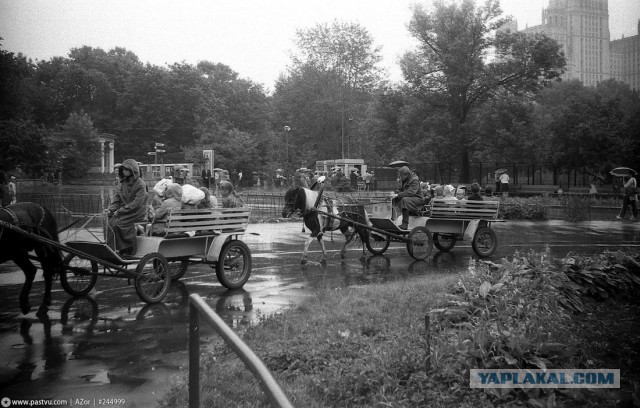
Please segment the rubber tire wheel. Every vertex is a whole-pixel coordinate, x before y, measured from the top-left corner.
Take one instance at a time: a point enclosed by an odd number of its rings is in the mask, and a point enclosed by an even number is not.
[[[472,247],[474,251],[478,256],[483,257],[488,257],[494,254],[497,248],[498,244],[497,240],[497,236],[493,229],[489,227],[480,227],[476,232],[473,239],[472,243]],[[487,248],[487,243],[489,244]]]
[[[411,257],[417,260],[425,260],[430,254],[433,247],[433,240],[430,232],[425,226],[419,226],[412,229],[409,234],[407,244],[407,251]]]
[[[60,280],[62,288],[70,295],[76,297],[85,296],[92,290],[95,285],[97,280],[98,266],[95,261],[91,261],[78,257],[74,254],[70,254],[65,257],[63,262],[65,267],[60,274]],[[66,267],[70,266],[82,270],[80,273],[72,271]],[[91,269],[88,268],[90,264]]]
[[[176,260],[168,260],[170,269],[171,277],[172,282],[175,282],[179,280],[183,277],[187,270],[189,265],[189,260],[182,260],[178,259]]]
[[[433,233],[433,239],[435,247],[440,251],[447,252],[454,248],[457,240],[455,236],[449,235],[444,235],[437,233]]]
[[[147,303],[156,303],[162,301],[169,290],[171,282],[170,271],[169,265],[165,257],[159,253],[149,253],[142,258],[138,264],[136,270],[137,275],[135,279],[135,286],[138,296]],[[153,269],[153,274],[149,273],[150,271],[146,270],[149,263]],[[149,283],[154,288],[160,288],[155,290],[149,290]]]
[[[238,289],[242,288],[249,278],[251,273],[252,263],[251,253],[248,247],[244,242],[237,240],[231,240],[223,245],[216,266],[216,275],[219,282],[227,289]],[[237,279],[233,279],[228,276],[230,268],[237,269],[236,265],[231,265],[228,263],[239,257],[242,257],[242,270],[239,277]]]
[[[368,238],[365,244],[367,249],[374,255],[382,255],[388,248],[390,244],[390,237],[376,232],[370,231],[368,234]],[[374,234],[377,238],[375,240],[373,237]]]

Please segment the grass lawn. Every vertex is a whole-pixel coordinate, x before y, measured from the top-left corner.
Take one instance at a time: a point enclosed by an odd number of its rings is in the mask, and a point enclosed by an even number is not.
[[[640,303],[637,296],[640,286],[640,254],[606,253],[596,257],[553,260],[545,253],[516,254],[498,264],[489,262],[471,263],[467,271],[434,274],[416,279],[344,288],[324,287],[302,304],[278,314],[261,318],[259,324],[248,329],[242,338],[271,370],[295,407],[394,407],[591,406],[631,406],[639,396]],[[469,388],[469,368],[621,368],[623,390],[486,390]],[[238,407],[269,406],[258,383],[228,347],[215,343],[202,355],[201,378],[201,406]],[[188,406],[187,377],[165,395],[161,406]],[[426,315],[430,317],[430,329],[425,331]]]

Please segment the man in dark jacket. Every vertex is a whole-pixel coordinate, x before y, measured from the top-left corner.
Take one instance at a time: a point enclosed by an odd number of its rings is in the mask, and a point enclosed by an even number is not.
[[[139,168],[136,161],[132,159],[127,159],[118,170],[119,174],[120,182],[116,189],[116,193],[110,205],[105,211],[109,218],[108,227],[106,232],[107,244],[113,249],[124,255],[130,255],[135,253],[136,247],[136,232],[135,223],[145,221],[147,195],[145,182],[140,176]]]
[[[412,173],[410,169],[406,166],[404,166],[398,170],[398,176],[400,183],[400,187],[391,195],[393,204],[401,210],[402,216],[402,222],[399,228],[404,230],[408,229],[409,212],[414,212],[420,210],[427,200],[421,193],[420,184],[418,176]]]

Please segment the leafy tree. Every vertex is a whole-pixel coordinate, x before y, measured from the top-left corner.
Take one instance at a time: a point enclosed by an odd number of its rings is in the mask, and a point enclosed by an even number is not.
[[[462,179],[469,179],[469,157],[478,147],[479,139],[469,126],[468,119],[471,112],[503,91],[527,97],[561,75],[565,62],[555,41],[543,35],[532,36],[521,33],[497,32],[509,20],[500,18],[501,10],[497,0],[488,0],[484,6],[476,8],[474,0],[463,0],[460,4],[439,0],[434,3],[433,11],[429,12],[421,5],[415,5],[408,30],[420,43],[418,49],[405,55],[401,62],[403,73],[413,91],[432,108],[444,111],[452,120],[451,127],[443,137],[451,138],[458,147],[456,153],[461,163]],[[496,56],[492,59],[487,58],[492,54]]]
[[[331,24],[318,24],[306,30],[298,30],[296,34],[296,51],[292,56],[292,63],[287,74],[280,77],[276,84],[274,96],[274,129],[281,129],[285,124],[291,127],[290,141],[296,141],[285,147],[295,151],[296,162],[289,162],[289,168],[298,167],[301,162],[310,163],[317,159],[341,157],[343,151],[348,154],[350,138],[355,153],[364,140],[360,125],[365,119],[367,105],[371,97],[371,92],[380,79],[381,71],[377,66],[381,59],[379,47],[374,46],[372,37],[367,30],[355,23],[343,23],[335,21]]]
[[[62,129],[62,131],[58,134],[55,148],[59,155],[62,167],[63,175],[69,178],[80,178],[86,174],[90,168],[96,164],[99,157],[99,151],[96,138],[97,134],[89,115],[83,112],[75,113],[75,112],[70,115]]]
[[[51,133],[44,128],[35,124],[32,120],[20,119],[9,119],[0,121],[0,163],[2,163],[5,169],[14,171],[20,169],[25,173],[35,178],[40,176],[42,171],[49,168],[48,161],[48,152],[47,141]]]
[[[541,92],[538,99],[538,118],[543,128],[542,135],[548,135],[545,139],[538,140],[540,145],[546,146],[545,159],[552,162],[558,170],[583,170],[593,174],[600,172],[603,168],[610,167],[610,163],[633,166],[638,161],[634,153],[639,151],[639,142],[637,136],[637,128],[630,130],[633,126],[640,104],[637,95],[614,81],[603,82],[597,88],[587,87],[577,80],[555,84]]]
[[[28,90],[25,86],[25,79],[29,78],[33,73],[33,64],[29,61],[21,54],[16,55],[13,53],[0,49],[0,120],[13,119],[20,116],[25,117],[29,116],[28,95]]]

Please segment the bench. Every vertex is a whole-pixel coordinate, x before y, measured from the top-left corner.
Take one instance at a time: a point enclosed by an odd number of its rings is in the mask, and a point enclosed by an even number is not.
[[[432,199],[429,214],[429,218],[440,219],[471,220],[479,219],[484,220],[497,220],[499,208],[499,201],[485,201],[463,200],[454,200]]]
[[[162,236],[167,239],[206,235],[219,235],[223,233],[245,233],[251,212],[251,208],[241,208],[195,209],[187,209],[173,210],[170,214],[166,221],[165,231]]]

